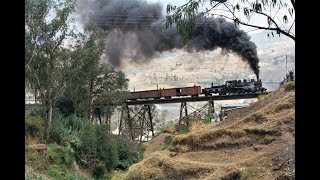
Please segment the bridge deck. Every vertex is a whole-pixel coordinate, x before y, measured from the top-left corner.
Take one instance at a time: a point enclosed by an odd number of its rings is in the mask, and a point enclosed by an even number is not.
[[[208,96],[190,97],[185,97],[165,99],[152,99],[140,100],[136,100],[126,101],[125,104],[128,105],[141,105],[160,104],[171,103],[190,102],[210,101],[228,100],[241,99],[247,99],[256,98],[260,95],[262,94],[258,93],[254,93],[252,94],[245,94],[225,95]],[[96,105],[95,108],[104,107],[106,107],[103,105]]]

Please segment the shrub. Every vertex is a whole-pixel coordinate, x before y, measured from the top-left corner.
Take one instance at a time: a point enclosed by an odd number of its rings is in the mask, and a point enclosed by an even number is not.
[[[106,125],[96,125],[96,129],[97,145],[98,143],[97,150],[97,158],[102,161],[105,162],[107,169],[107,170],[111,170],[116,166],[118,159],[117,145],[115,141],[112,139],[108,133],[108,129]]]
[[[97,146],[97,142],[96,131],[95,126],[91,123],[86,123],[86,125],[81,129],[79,133],[80,145],[74,148],[76,157],[78,162],[83,165],[92,160],[96,157]]]
[[[72,130],[76,131],[80,131],[86,124],[87,120],[84,118],[79,117],[74,114],[71,115],[66,118],[65,117],[64,123],[65,121],[65,126],[69,128],[69,126]]]
[[[48,147],[49,156],[50,160],[53,164],[62,165],[64,165],[69,168],[74,160],[75,160],[75,155],[74,157],[73,151],[70,147],[66,147],[60,146],[56,144],[49,144]]]
[[[210,116],[206,117],[203,121],[203,123],[207,125],[208,124],[213,123],[211,121],[212,117]]]
[[[290,82],[286,82],[283,86],[284,89],[288,91],[291,90],[295,89],[295,81],[288,81]]]
[[[25,121],[25,133],[27,136],[30,135],[34,137],[36,137],[40,140],[42,140],[44,131],[44,123],[43,119],[39,116],[34,116],[28,115],[30,116],[26,116]]]
[[[55,165],[51,165],[49,169],[48,174],[50,176],[54,179],[58,179],[63,180],[61,179],[66,179],[67,172],[66,168],[62,165],[63,166]]]
[[[33,170],[40,172],[44,172],[48,169],[49,165],[49,161],[48,156],[46,151],[28,150],[26,150],[25,153],[25,164],[31,167],[32,167]]]
[[[65,117],[70,115],[74,113],[75,111],[75,106],[73,101],[64,99],[60,99],[56,102],[56,106],[59,110]]]
[[[139,145],[126,139],[123,139],[119,138],[115,141],[117,142],[118,152],[118,156],[119,160],[116,167],[123,170],[127,170],[128,169],[130,165],[139,161],[143,158],[143,149],[146,147],[143,145]]]
[[[61,113],[57,112],[55,112],[53,118],[52,124],[51,125],[49,134],[50,136],[50,142],[52,143],[56,143],[60,144],[64,146],[71,146],[76,147],[80,145],[79,131],[83,128],[86,122],[86,120],[82,118],[77,117],[76,115],[72,115],[68,117],[63,117]]]
[[[105,173],[106,170],[104,166],[98,165],[94,167],[93,172],[93,176],[98,179],[103,177]]]
[[[63,133],[64,135],[66,131],[67,131],[62,122],[59,120],[53,118],[51,125],[49,129],[49,142],[54,143],[62,144],[63,138]]]
[[[186,134],[190,131],[187,129],[183,129],[178,132],[179,136],[181,134]]]

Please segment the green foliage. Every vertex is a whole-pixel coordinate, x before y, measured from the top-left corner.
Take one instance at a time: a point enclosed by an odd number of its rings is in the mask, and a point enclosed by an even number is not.
[[[87,122],[87,120],[83,118],[80,118],[75,115],[74,114],[67,117],[65,117],[56,109],[54,109],[53,113],[53,117],[52,124],[50,128],[50,142],[54,142],[60,144],[64,146],[71,146],[76,147],[80,145],[79,133],[81,128],[84,127]]]
[[[67,174],[67,170],[65,166],[61,165],[51,165],[49,169],[48,174],[49,176],[55,179],[66,179]]]
[[[44,179],[40,176],[35,175],[31,176],[30,175],[26,175],[25,178],[25,180],[42,180]]]
[[[48,175],[54,179],[65,180],[91,180],[91,178],[87,178],[82,176],[77,172],[73,172],[73,173],[68,171],[65,167],[66,166],[56,165],[51,165],[48,171]]]
[[[65,99],[59,99],[56,103],[55,105],[60,111],[64,116],[68,116],[74,113],[75,111],[75,106],[72,100],[64,98]]]
[[[288,91],[291,90],[295,89],[295,81],[290,81],[285,83],[284,82],[283,88]]]
[[[48,169],[49,165],[49,161],[48,156],[46,152],[47,151],[40,151],[30,150],[26,150],[25,153],[25,164],[31,167],[32,167],[33,170],[40,172],[44,172]]]
[[[124,172],[117,172],[112,174],[112,176],[111,180],[122,180],[126,179],[126,178],[128,174],[128,172],[126,171]]]
[[[166,150],[170,148],[171,147],[171,143],[169,144],[166,143],[162,146],[161,146],[160,150]]]
[[[97,150],[97,158],[105,163],[107,170],[111,170],[115,167],[118,160],[117,147],[116,142],[109,136],[108,129],[106,125],[96,125],[96,129],[97,145],[98,143]]]
[[[49,144],[48,147],[48,151],[50,160],[52,164],[61,165],[66,166],[64,167],[70,168],[73,161],[75,160],[75,155],[74,157],[73,151],[70,147],[66,147],[60,146],[56,144]]]
[[[72,173],[67,170],[65,166],[61,165],[57,165],[53,164],[55,165],[51,165],[48,171],[48,175],[54,179],[63,180],[91,180],[91,178],[88,179],[88,178],[81,176],[78,172],[74,172]]]
[[[98,179],[102,178],[104,175],[106,171],[106,168],[104,166],[98,165],[94,167],[93,172],[93,176]]]
[[[60,120],[55,118],[53,118],[52,123],[49,129],[49,142],[54,142],[59,144],[63,144],[64,134],[66,134],[66,130],[67,131],[63,124],[64,123]]]
[[[43,119],[39,116],[33,116],[29,115],[25,117],[25,133],[26,135],[30,135],[34,137],[37,137],[40,141],[43,137],[44,129],[44,123]]]
[[[118,138],[116,142],[117,142],[118,157],[119,159],[116,167],[119,169],[123,170],[127,170],[128,169],[130,165],[139,161],[143,158],[143,145],[139,145],[129,141],[130,140]]]
[[[166,150],[170,148],[172,144],[172,137],[170,136],[166,136],[165,139],[165,144],[159,149],[162,150]]]
[[[210,116],[206,117],[203,121],[203,123],[207,125],[212,123],[211,120],[211,118],[213,117]]]
[[[95,127],[92,123],[88,123],[81,129],[80,134],[80,142],[81,142],[80,146],[76,147],[75,150],[75,154],[77,158],[78,162],[80,162],[80,164],[85,164],[95,159],[97,150],[97,146],[98,146],[97,142],[96,131]]]
[[[73,131],[79,131],[85,126],[88,121],[84,118],[79,117],[74,114],[71,115],[66,118],[65,119],[65,123],[66,127],[70,127]]]
[[[25,59],[26,63],[25,68],[26,80],[30,86],[39,90],[43,104],[47,109],[51,109],[55,100],[61,97],[67,86],[66,77],[71,65],[70,53],[72,50],[63,46],[66,39],[74,37],[74,31],[70,23],[74,20],[70,16],[74,10],[75,6],[75,0],[66,0],[62,1],[58,0],[48,0],[44,1],[40,0],[26,0],[25,3]],[[49,128],[51,124],[48,124],[45,128],[46,140],[48,137]],[[49,123],[52,116],[48,116],[45,120]]]
[[[183,129],[179,131],[178,134],[186,134],[190,131],[187,129]]]
[[[90,180],[93,178],[87,178],[80,175],[79,173],[75,172],[72,174],[68,174],[66,178],[66,180]]]
[[[264,29],[276,31],[277,34],[282,34],[294,40],[295,40],[295,34],[290,31],[295,23],[295,1],[284,0],[280,1],[270,0],[243,1],[239,2],[237,1],[224,3],[227,1],[225,0],[210,0],[210,4],[204,0],[191,0],[181,6],[177,6],[168,4],[166,10],[167,14],[165,22],[165,27],[168,28],[175,24],[184,42],[192,38],[193,33],[197,20],[205,20],[209,18],[219,17],[223,17],[227,19],[233,20],[236,26],[240,24],[247,26],[254,26],[260,29]],[[253,23],[249,20],[257,16],[264,17],[269,26],[265,26],[263,23],[257,22]],[[279,26],[284,23],[292,25],[290,29]],[[222,9],[226,9],[227,13],[222,13],[218,11],[214,11],[214,9]],[[242,19],[243,14],[247,18],[248,22]],[[273,32],[271,32],[272,36]]]

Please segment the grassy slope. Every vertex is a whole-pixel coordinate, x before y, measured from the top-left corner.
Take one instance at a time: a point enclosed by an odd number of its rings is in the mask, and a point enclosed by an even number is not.
[[[228,118],[224,121],[192,129],[190,133],[176,136],[173,139],[173,144],[169,150],[151,152],[142,162],[130,166],[127,179],[229,179],[274,179],[282,177],[292,178],[294,174],[295,118],[295,92],[286,92],[282,89],[274,93],[261,97],[259,101],[247,108],[238,110],[228,114]]]

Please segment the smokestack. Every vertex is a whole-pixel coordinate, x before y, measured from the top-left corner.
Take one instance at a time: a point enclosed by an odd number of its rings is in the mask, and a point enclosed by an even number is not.
[[[86,0],[79,0],[78,5],[77,12],[81,15],[83,23],[92,23],[104,29],[109,30],[109,35],[106,48],[106,53],[108,60],[112,65],[119,66],[124,58],[127,57],[138,63],[142,63],[146,61],[150,61],[155,54],[176,49],[182,49],[190,52],[197,51],[214,50],[219,47],[225,51],[235,53],[244,61],[248,63],[258,79],[259,79],[259,59],[257,55],[256,45],[251,41],[249,36],[244,31],[239,29],[234,23],[228,22],[222,18],[215,18],[197,19],[191,38],[186,44],[182,43],[180,35],[175,26],[165,29],[163,23],[165,19],[162,13],[163,8],[161,4],[157,3],[151,3],[141,0],[94,0],[90,1]]]

